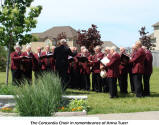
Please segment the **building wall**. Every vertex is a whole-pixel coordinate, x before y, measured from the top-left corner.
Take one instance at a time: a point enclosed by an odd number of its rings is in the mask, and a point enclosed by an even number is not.
[[[159,50],[159,25],[158,27],[154,27],[154,36],[156,39],[156,45],[155,50]]]

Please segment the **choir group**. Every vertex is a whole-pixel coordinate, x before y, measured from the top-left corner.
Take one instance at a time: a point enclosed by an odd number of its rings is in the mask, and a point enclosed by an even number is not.
[[[110,92],[110,98],[118,97],[117,90],[117,80],[119,84],[120,93],[127,94],[128,92],[128,73],[130,78],[130,82],[131,92],[136,94],[136,97],[150,96],[150,86],[149,82],[152,71],[152,63],[153,59],[150,51],[138,41],[132,48],[131,54],[127,53],[125,48],[121,47],[119,52],[117,52],[116,47],[106,47],[103,53],[101,46],[96,46],[94,49],[94,54],[92,55],[85,46],[81,46],[80,51],[81,52],[77,52],[77,47],[68,47],[66,39],[62,39],[57,47],[53,46],[46,46],[44,51],[39,47],[37,47],[37,53],[32,53],[30,44],[27,46],[25,52],[21,52],[21,47],[18,45],[15,46],[15,52],[11,52],[11,67],[13,84],[16,85],[22,84],[21,80],[26,79],[30,85],[32,81],[32,71],[34,71],[35,78],[40,78],[44,72],[55,72],[60,76],[61,80],[61,84],[64,90],[67,88],[77,89],[90,91],[90,90],[98,92]],[[90,85],[90,81],[92,81],[92,88]]]

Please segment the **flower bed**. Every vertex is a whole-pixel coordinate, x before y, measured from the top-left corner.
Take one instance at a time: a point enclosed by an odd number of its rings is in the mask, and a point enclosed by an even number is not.
[[[58,112],[73,112],[84,111],[88,111],[89,107],[87,101],[88,100],[84,100],[80,99],[80,100],[77,99],[69,101],[70,100],[63,99],[61,104],[60,105],[59,109],[58,107]]]
[[[87,96],[82,96],[84,95],[80,96],[81,95],[76,96],[71,95],[69,96],[62,96],[62,100],[59,107],[58,107],[56,111],[55,116],[79,116],[86,115],[88,110],[89,110],[89,107],[87,101]],[[5,107],[4,108],[0,108],[0,112],[5,116],[7,112],[10,115],[15,114],[13,115],[18,116],[19,112],[18,113],[17,107],[13,107],[9,108]],[[0,100],[6,100],[3,102],[14,102],[14,96],[10,95],[0,95]],[[15,115],[16,114],[18,115]]]

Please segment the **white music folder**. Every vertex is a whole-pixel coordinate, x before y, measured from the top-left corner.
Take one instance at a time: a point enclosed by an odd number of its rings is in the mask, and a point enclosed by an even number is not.
[[[104,57],[100,62],[104,65],[106,66],[110,61],[107,57]]]

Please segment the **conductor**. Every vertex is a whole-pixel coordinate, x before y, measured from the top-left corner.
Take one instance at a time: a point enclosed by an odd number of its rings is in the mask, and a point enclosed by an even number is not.
[[[68,48],[67,41],[65,39],[61,39],[60,42],[60,47],[59,45],[56,49],[55,47],[54,54],[55,63],[56,71],[61,79],[61,83],[63,91],[64,89],[65,91],[70,81],[70,78],[68,74],[68,69],[69,65],[68,56],[72,56],[72,57],[76,55],[77,53],[75,48],[73,52],[72,52],[69,47]]]

